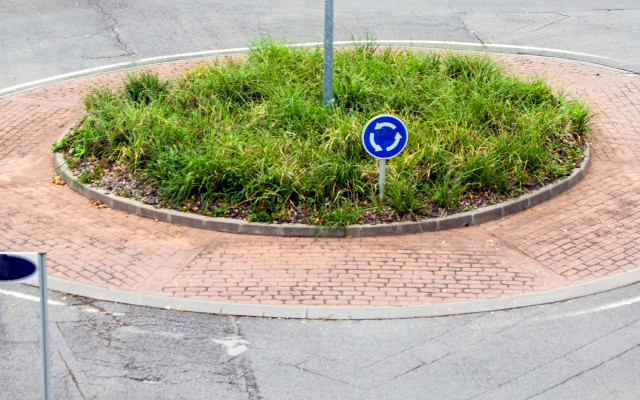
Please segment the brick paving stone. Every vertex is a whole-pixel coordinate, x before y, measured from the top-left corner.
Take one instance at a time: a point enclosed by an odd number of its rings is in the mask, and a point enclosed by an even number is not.
[[[476,227],[395,237],[369,238],[287,238],[226,234],[161,223],[112,210],[93,208],[87,199],[66,188],[53,185],[51,144],[82,115],[81,98],[94,85],[115,85],[128,75],[120,71],[58,84],[0,99],[0,251],[47,251],[52,276],[116,289],[184,298],[257,304],[344,306],[402,305],[445,302],[497,297],[565,286],[623,272],[637,267],[640,263],[640,141],[640,78],[615,70],[547,57],[495,56],[511,72],[529,78],[541,76],[558,89],[565,89],[574,98],[583,99],[599,113],[594,122],[598,134],[590,139],[593,164],[586,178],[574,188],[547,202],[512,216]],[[202,62],[197,60],[164,64],[153,68],[165,76],[181,73],[186,67]]]

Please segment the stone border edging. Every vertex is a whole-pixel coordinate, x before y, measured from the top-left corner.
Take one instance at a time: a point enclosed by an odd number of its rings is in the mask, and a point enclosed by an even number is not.
[[[584,158],[579,168],[574,169],[568,177],[520,197],[473,211],[460,213],[444,217],[415,221],[373,225],[350,225],[344,228],[332,228],[300,224],[265,224],[227,218],[209,217],[167,209],[158,208],[115,195],[107,191],[78,182],[70,171],[62,153],[54,153],[54,168],[72,190],[90,199],[99,201],[110,208],[143,217],[195,228],[229,233],[289,237],[371,237],[405,235],[467,227],[502,218],[535,206],[553,198],[574,186],[584,178],[591,163],[590,150],[587,142],[584,153]],[[69,129],[62,136],[66,135]]]
[[[204,300],[185,299],[165,296],[129,292],[90,285],[52,277],[48,277],[49,289],[73,295],[87,297],[101,301],[107,301],[132,305],[191,312],[250,317],[305,319],[352,320],[401,319],[438,317],[513,309],[559,302],[588,296],[628,286],[640,282],[640,267],[629,271],[590,282],[538,292],[526,293],[505,297],[448,303],[399,306],[338,307],[270,305],[216,302]]]

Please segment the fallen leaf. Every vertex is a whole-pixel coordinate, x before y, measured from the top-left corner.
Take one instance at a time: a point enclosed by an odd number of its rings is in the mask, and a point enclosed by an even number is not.
[[[66,185],[66,183],[63,178],[57,175],[52,178],[51,177],[51,181],[54,185],[58,186],[62,186]]]
[[[90,204],[95,208],[99,209],[103,208],[107,208],[107,205],[97,200],[90,200]]]

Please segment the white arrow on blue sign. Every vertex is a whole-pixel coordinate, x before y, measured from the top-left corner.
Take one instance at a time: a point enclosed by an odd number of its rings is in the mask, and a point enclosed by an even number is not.
[[[375,117],[368,121],[363,130],[362,137],[362,141],[366,151],[375,158],[382,159],[389,159],[399,154],[406,146],[408,139],[408,132],[403,122],[397,117],[387,114],[383,114]]]

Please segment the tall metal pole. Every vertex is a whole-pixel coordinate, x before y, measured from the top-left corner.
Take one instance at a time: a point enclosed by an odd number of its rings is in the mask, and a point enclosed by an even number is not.
[[[49,331],[47,290],[46,253],[42,252],[38,252],[38,257],[40,296],[41,331],[42,366],[42,400],[51,400],[50,360],[49,349]]]
[[[325,0],[325,21],[324,44],[323,73],[323,106],[327,107],[332,106],[334,102],[333,89],[333,0]]]

